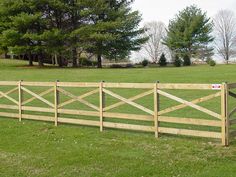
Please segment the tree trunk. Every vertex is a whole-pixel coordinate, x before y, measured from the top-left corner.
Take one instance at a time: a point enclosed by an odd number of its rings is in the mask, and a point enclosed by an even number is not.
[[[38,63],[39,67],[43,67],[44,66],[43,61],[43,54],[41,52],[38,56]]]
[[[75,68],[78,67],[77,58],[77,50],[75,46],[72,50],[72,55],[73,63],[72,62],[73,65],[71,66]]]
[[[28,54],[29,66],[33,66],[33,62],[32,55],[30,54]]]
[[[97,59],[98,65],[97,63],[97,68],[102,68],[102,58],[101,54],[98,54]]]

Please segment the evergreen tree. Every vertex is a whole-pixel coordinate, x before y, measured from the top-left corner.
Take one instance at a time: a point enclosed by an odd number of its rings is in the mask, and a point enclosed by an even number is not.
[[[139,13],[137,11],[131,12],[130,3],[129,1],[121,1],[115,0],[111,1],[103,0],[91,1],[87,0],[86,3],[86,9],[83,13],[84,17],[87,17],[88,24],[84,25],[76,31],[76,34],[80,36],[80,38],[83,42],[83,47],[88,50],[97,55],[98,68],[102,68],[102,56],[104,57],[118,59],[123,58],[129,55],[131,50],[136,50],[140,49],[141,45],[147,40],[138,36],[143,33],[143,29],[139,29],[138,26],[141,20]]]
[[[167,37],[165,38],[164,42],[170,49],[176,53],[180,54],[182,57],[184,54],[188,54],[190,58],[191,57],[195,54],[196,54],[198,49],[204,46],[207,46],[209,42],[213,42],[213,37],[210,35],[212,31],[213,26],[206,14],[200,9],[195,6],[191,6],[186,8],[177,15],[174,19],[170,21],[168,29]],[[210,47],[209,50],[213,50]]]
[[[183,63],[184,66],[190,66],[191,64],[191,59],[190,58],[186,53],[183,58],[184,62]]]
[[[159,65],[162,66],[166,66],[167,65],[167,61],[164,53],[163,52],[159,60]]]
[[[179,67],[181,67],[182,63],[182,62],[178,55],[176,55],[175,58],[174,62],[174,66]]]

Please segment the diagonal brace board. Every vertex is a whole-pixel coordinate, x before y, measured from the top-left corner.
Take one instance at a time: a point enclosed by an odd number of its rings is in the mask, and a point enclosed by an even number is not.
[[[190,102],[193,103],[195,104],[204,102],[217,97],[221,96],[221,92],[217,92],[217,93],[210,95],[200,98],[196,99]],[[168,108],[167,108],[163,110],[159,111],[159,115],[161,115],[172,112],[177,110],[182,109],[188,106],[189,105],[184,104],[180,104],[180,105],[175,106]]]
[[[236,94],[230,91],[229,90],[229,95],[234,98],[236,98]]]
[[[48,94],[53,91],[53,88],[51,88],[39,94],[40,97],[44,96]],[[36,99],[38,98],[33,97],[23,102],[22,105],[28,104],[29,103],[35,100]]]
[[[220,119],[222,118],[220,114],[214,112],[200,106],[193,103],[180,98],[175,96],[163,91],[159,90],[157,90],[158,93],[166,97],[181,103],[193,108],[200,111],[212,116],[216,118]]]
[[[14,88],[4,93],[7,95],[8,95],[17,91],[18,89],[18,87]],[[0,95],[0,98],[5,97],[2,95]]]
[[[58,104],[58,108],[60,108],[72,103],[76,101],[78,101],[78,99],[83,99],[94,94],[99,92],[99,89],[95,89],[97,90],[94,90],[90,92],[84,94],[75,98],[73,98],[65,102],[60,104],[59,106]]]
[[[130,101],[134,101],[138,99],[142,98],[149,95],[153,93],[153,90],[151,90],[146,92],[145,92],[135,96],[128,99]],[[118,102],[109,106],[105,108],[104,107],[104,111],[107,111],[113,109],[122,105],[127,104],[125,102],[121,101],[119,102]]]
[[[33,92],[28,89],[24,87],[20,87],[23,88],[21,89],[33,96],[45,103],[52,107],[54,107],[54,104],[53,104],[47,100]]]
[[[111,96],[120,100],[126,103],[139,109],[143,111],[152,115],[154,115],[154,112],[151,110],[132,101],[130,101],[130,100],[123,97],[108,90],[104,89],[103,90],[103,91]]]
[[[236,114],[236,108],[235,108],[229,113],[229,117],[231,117],[235,112]]]
[[[59,91],[65,95],[77,100],[78,101],[86,105],[91,108],[95,109],[95,110],[99,111],[99,108],[97,106],[90,103],[76,96],[65,90],[61,88],[58,88],[58,92]]]
[[[4,97],[11,101],[17,105],[19,104],[18,101],[17,101],[11,97],[7,95],[10,93],[5,93],[0,91],[1,98],[2,97]]]

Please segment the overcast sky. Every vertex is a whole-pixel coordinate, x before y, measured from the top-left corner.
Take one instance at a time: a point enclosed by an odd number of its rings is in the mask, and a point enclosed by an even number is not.
[[[209,17],[210,17],[214,16],[217,12],[218,10],[225,9],[230,9],[234,11],[235,11],[236,7],[236,0],[135,0],[133,7],[135,10],[139,10],[142,14],[143,20],[143,22],[154,21],[163,21],[167,26],[169,21],[169,20],[173,18],[175,14],[176,14],[181,10],[187,6],[194,4],[206,11]]]

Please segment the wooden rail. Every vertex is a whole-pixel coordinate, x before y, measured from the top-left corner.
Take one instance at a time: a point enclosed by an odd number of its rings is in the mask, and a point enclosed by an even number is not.
[[[20,122],[23,119],[38,120],[52,122],[57,126],[61,123],[75,124],[100,127],[100,132],[107,128],[124,129],[148,132],[153,132],[156,138],[160,137],[161,133],[221,139],[223,146],[229,145],[229,138],[236,135],[235,131],[231,131],[230,127],[236,124],[236,119],[231,118],[236,112],[236,107],[232,111],[228,111],[228,96],[236,98],[236,94],[232,90],[236,88],[236,84],[180,84],[148,83],[108,83],[104,82],[94,83],[64,82],[48,82],[0,81],[0,86],[15,87],[5,91],[0,91],[0,105],[0,109],[5,110],[15,110],[19,113],[12,113],[5,111],[0,112],[0,116],[4,117],[17,118]],[[215,92],[209,95],[189,101],[173,94],[168,91],[171,90],[204,90],[211,90]],[[165,115],[169,113],[186,108],[186,106],[206,114],[212,118],[210,119],[202,117],[197,118],[176,117]],[[216,98],[220,98],[221,106],[221,114],[199,105],[199,103],[205,102]],[[128,105],[137,109],[143,112],[142,114],[138,113],[131,114],[111,111],[124,105]],[[121,89],[140,90],[143,92],[134,96],[127,98],[117,93],[113,89]],[[171,127],[172,124],[189,125],[208,128],[205,131],[201,130],[187,129]],[[178,102],[180,104],[166,108],[161,109],[162,102],[160,96],[170,100]],[[77,109],[64,107],[75,103],[79,103],[89,108],[90,110]],[[152,96],[153,103],[151,103],[145,105],[135,102],[148,96]],[[69,88],[78,90],[81,89],[91,89],[79,95],[67,90]],[[115,98],[117,102],[112,104],[106,100],[106,95],[110,97]],[[37,100],[41,101],[46,107],[37,107],[33,102]],[[34,115],[30,113],[25,113],[26,111],[44,113],[46,115]],[[4,97],[13,104],[3,104],[1,101]],[[47,89],[43,91],[34,91],[31,89],[40,87]],[[63,115],[81,116],[79,119],[66,117]],[[215,131],[206,127],[218,127],[222,131]],[[87,100],[92,96],[96,96],[95,103]],[[94,117],[94,119],[89,120],[81,118],[84,116]],[[51,100],[44,98],[52,93]],[[123,122],[114,122],[113,119],[123,120]],[[14,98],[11,94],[17,94],[18,98]],[[166,124],[171,123],[169,126],[161,126]],[[153,108],[150,108],[150,104],[153,104]],[[68,98],[63,100],[63,97]],[[25,97],[27,94],[28,98]]]

